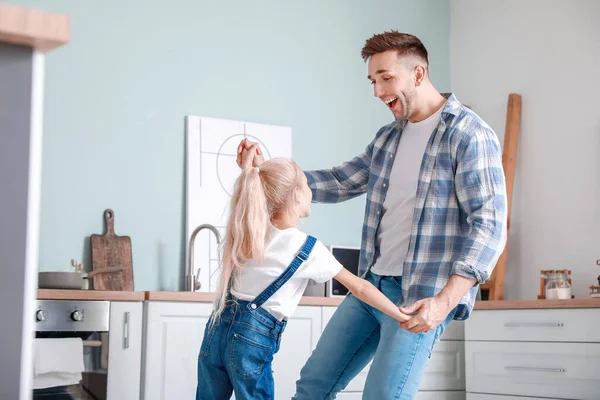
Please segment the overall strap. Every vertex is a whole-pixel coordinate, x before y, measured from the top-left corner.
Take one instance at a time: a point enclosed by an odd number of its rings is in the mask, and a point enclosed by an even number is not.
[[[294,274],[303,262],[307,260],[316,242],[316,238],[312,236],[308,235],[304,245],[291,263],[282,274],[251,302],[247,306],[250,310],[254,310],[261,306],[283,286]]]

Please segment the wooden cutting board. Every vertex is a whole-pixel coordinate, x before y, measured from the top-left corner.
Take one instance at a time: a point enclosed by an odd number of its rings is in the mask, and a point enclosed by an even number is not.
[[[134,287],[132,261],[132,250],[130,237],[116,235],[114,229],[114,212],[110,209],[104,210],[104,217],[106,225],[106,232],[102,235],[92,234],[90,238],[91,243],[92,271],[88,276],[93,276],[93,285],[95,290],[128,291],[133,291]]]

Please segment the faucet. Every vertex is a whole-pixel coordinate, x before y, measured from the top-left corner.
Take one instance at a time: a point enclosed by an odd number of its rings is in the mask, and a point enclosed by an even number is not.
[[[216,227],[210,224],[201,224],[195,229],[191,235],[189,245],[189,259],[188,272],[186,278],[186,284],[185,290],[190,292],[194,292],[199,290],[202,284],[198,281],[199,277],[200,268],[198,268],[198,274],[194,276],[194,245],[195,239],[197,235],[200,231],[204,229],[208,229],[214,233],[217,241],[217,245],[219,245],[221,241],[221,236],[219,232]]]

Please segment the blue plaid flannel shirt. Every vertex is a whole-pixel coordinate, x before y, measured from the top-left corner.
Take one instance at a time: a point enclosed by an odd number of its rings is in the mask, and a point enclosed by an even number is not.
[[[448,100],[442,112],[440,122],[429,139],[420,169],[409,248],[403,267],[402,291],[403,295],[402,306],[407,306],[420,299],[431,297],[440,292],[453,274],[476,279],[477,283],[460,301],[453,318],[457,320],[467,319],[473,308],[479,285],[489,278],[506,243],[507,208],[505,178],[502,163],[501,147],[494,131],[472,111],[460,103],[453,94],[443,94]],[[305,171],[315,202],[336,203],[367,193],[359,269],[359,275],[364,277],[380,252],[376,238],[378,227],[384,212],[383,205],[387,190],[395,190],[389,184],[390,173],[405,121],[394,121],[379,130],[365,152],[340,166],[325,170]]]

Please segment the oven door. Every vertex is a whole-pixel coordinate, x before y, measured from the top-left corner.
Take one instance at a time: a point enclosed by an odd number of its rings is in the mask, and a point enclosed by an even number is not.
[[[97,399],[90,394],[85,391],[81,385],[70,385],[68,386],[61,386],[43,389],[34,389],[33,396],[33,400],[71,400],[78,399],[93,400]]]
[[[40,389],[34,389],[33,394],[33,400],[107,400],[108,352],[109,345],[108,340],[108,332],[36,332],[36,338],[53,338],[78,337],[82,339],[83,343],[83,357],[85,369],[82,373],[82,380],[77,384],[62,386],[62,385]]]

